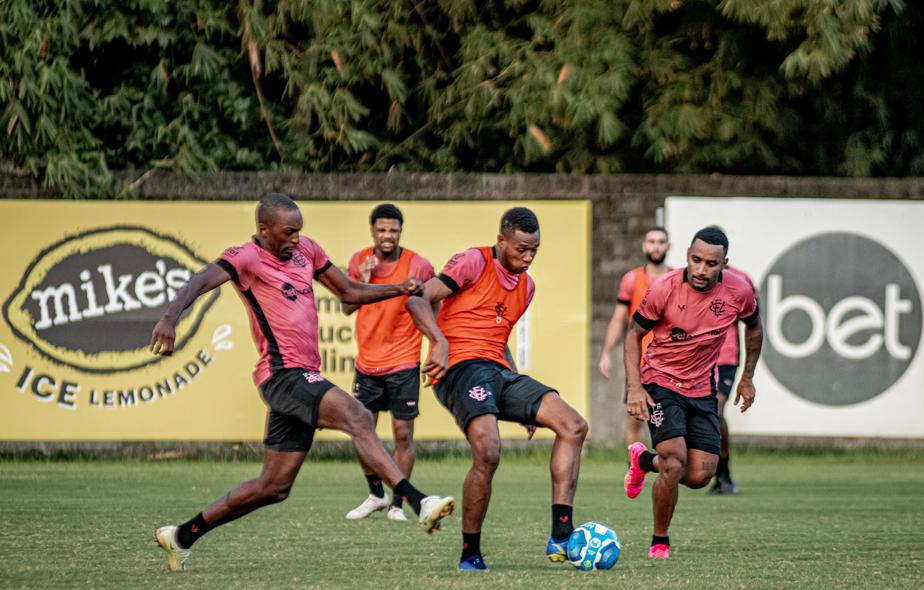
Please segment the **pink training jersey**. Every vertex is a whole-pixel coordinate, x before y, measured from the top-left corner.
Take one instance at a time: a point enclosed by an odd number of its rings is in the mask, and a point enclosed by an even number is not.
[[[717,365],[722,366],[732,365],[737,366],[740,360],[739,345],[739,337],[738,322],[736,322],[727,329],[725,340],[722,347],[717,361]],[[736,268],[728,266],[722,272],[731,272],[738,275],[747,281],[756,292],[756,288],[748,275]]]
[[[463,252],[455,255],[447,262],[440,275],[441,279],[454,293],[471,286],[479,279],[485,267],[486,262],[479,248],[471,248]],[[510,290],[514,289],[524,274],[527,278],[526,306],[530,304],[535,292],[535,284],[530,276],[525,273],[518,274],[508,272],[502,265],[496,257],[493,258],[494,269],[501,284],[505,289]]]
[[[312,371],[320,370],[320,358],[318,350],[318,321],[312,284],[314,279],[330,267],[331,263],[322,248],[312,240],[301,235],[299,243],[289,260],[281,260],[254,242],[226,249],[215,263],[229,274],[248,312],[253,338],[260,356],[253,374],[254,382],[259,386],[282,368],[300,368]]]
[[[752,286],[738,274],[722,272],[717,283],[707,292],[696,291],[687,281],[687,270],[683,268],[668,272],[654,281],[634,317],[634,321],[653,332],[654,337],[645,354],[641,372],[642,384],[654,383],[688,397],[705,397],[711,395],[713,370],[728,328],[740,319],[748,325],[758,320],[756,295]]]

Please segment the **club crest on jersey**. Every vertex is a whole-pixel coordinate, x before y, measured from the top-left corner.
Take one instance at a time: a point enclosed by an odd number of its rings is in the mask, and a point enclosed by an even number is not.
[[[497,302],[494,309],[496,314],[495,323],[500,324],[505,315],[506,315],[507,309],[506,305],[502,302]]]
[[[720,299],[714,299],[710,304],[709,309],[713,312],[716,317],[723,315],[725,310],[725,304],[724,300]]]
[[[488,397],[492,395],[490,391],[486,390],[483,386],[478,385],[470,389],[468,393],[469,397],[479,402],[486,400]]]
[[[292,262],[297,265],[304,268],[307,264],[307,260],[301,251],[295,250],[291,258]]]

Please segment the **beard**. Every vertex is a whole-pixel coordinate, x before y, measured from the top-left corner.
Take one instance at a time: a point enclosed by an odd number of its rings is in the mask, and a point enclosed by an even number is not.
[[[646,253],[646,257],[649,262],[656,265],[659,265],[663,263],[666,257],[666,252],[661,254],[653,253]]]

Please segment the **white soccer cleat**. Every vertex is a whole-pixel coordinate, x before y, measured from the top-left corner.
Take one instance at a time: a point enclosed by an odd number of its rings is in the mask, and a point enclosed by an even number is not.
[[[452,514],[454,507],[454,500],[452,497],[428,496],[421,500],[421,506],[418,520],[425,532],[430,533],[440,528],[440,521],[444,518]]]
[[[390,506],[391,500],[387,494],[380,498],[371,493],[361,504],[346,514],[346,519],[351,520],[358,520],[368,518],[372,513],[386,509]]]
[[[186,562],[191,552],[191,549],[184,549],[180,547],[176,540],[176,534],[178,527],[173,525],[169,525],[157,529],[155,535],[156,543],[163,549],[167,555],[168,563],[168,569],[174,572],[187,570]]]
[[[400,522],[405,522],[408,520],[406,516],[402,507],[395,506],[391,506],[387,513],[387,518],[390,520]]]

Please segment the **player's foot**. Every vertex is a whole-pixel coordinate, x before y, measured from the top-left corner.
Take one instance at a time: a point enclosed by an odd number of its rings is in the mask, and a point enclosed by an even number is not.
[[[353,520],[357,520],[366,518],[375,512],[383,510],[389,507],[391,503],[390,497],[386,494],[382,497],[377,497],[371,493],[361,504],[346,514],[346,519]]]
[[[670,556],[670,546],[666,544],[656,544],[649,547],[648,558],[664,559],[668,559]]]
[[[155,533],[155,538],[158,545],[167,553],[168,567],[169,571],[186,571],[187,567],[186,562],[191,552],[191,549],[184,549],[180,547],[176,540],[176,536],[177,526],[169,525],[157,529]]]
[[[459,562],[459,571],[481,571],[486,572],[490,571],[483,559],[482,555],[476,555],[464,559]]]
[[[387,513],[387,518],[392,521],[405,522],[408,520],[404,512],[402,507],[395,506],[391,506]]]
[[[546,552],[548,559],[553,562],[562,562],[567,560],[567,546],[568,538],[558,541],[555,540],[550,536],[547,543]]]
[[[635,442],[628,446],[629,454],[629,468],[624,479],[624,488],[628,498],[633,499],[637,497],[644,488],[645,472],[639,465],[639,458],[643,452],[647,451],[647,447],[642,442]]]
[[[737,487],[729,480],[719,479],[717,478],[715,482],[708,492],[709,495],[733,495],[737,494]]]
[[[428,496],[421,500],[420,510],[418,520],[425,532],[430,533],[440,528],[442,519],[452,514],[454,507],[454,500],[452,497]]]

